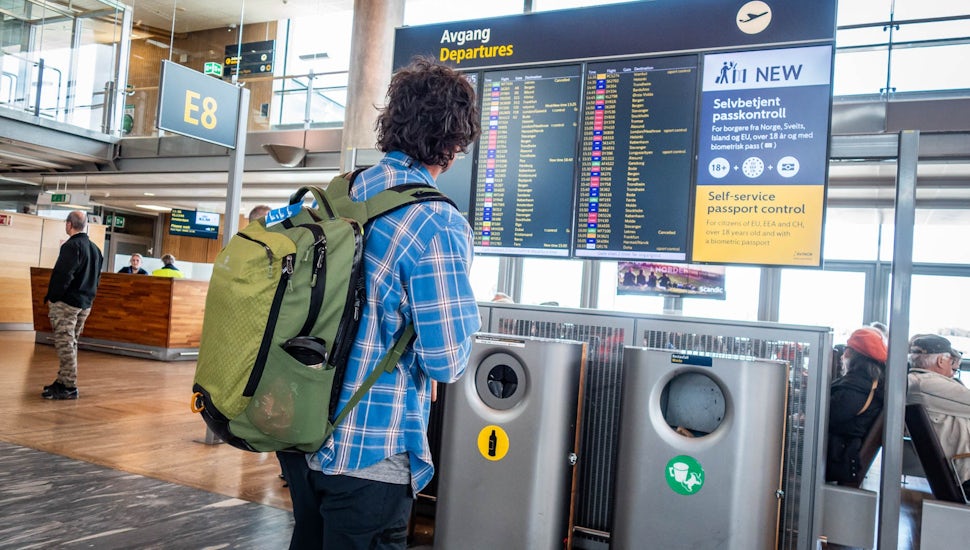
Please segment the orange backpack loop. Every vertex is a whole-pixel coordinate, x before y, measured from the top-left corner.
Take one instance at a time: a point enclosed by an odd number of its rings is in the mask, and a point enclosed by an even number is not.
[[[205,407],[204,403],[202,398],[203,396],[201,392],[196,392],[192,394],[192,399],[190,403],[190,407],[193,413],[199,413],[203,411]]]

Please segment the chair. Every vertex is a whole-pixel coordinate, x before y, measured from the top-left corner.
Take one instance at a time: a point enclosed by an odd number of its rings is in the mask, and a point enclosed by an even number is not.
[[[968,503],[959,479],[956,475],[951,460],[957,458],[964,458],[962,454],[956,457],[946,457],[925,408],[919,404],[906,405],[905,422],[915,449],[924,470],[934,498],[938,500],[963,504]]]

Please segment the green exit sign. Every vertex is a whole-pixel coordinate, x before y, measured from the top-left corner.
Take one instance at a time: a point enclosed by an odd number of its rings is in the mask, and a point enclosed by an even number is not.
[[[220,63],[214,62],[205,62],[203,71],[205,75],[212,75],[220,77],[223,75],[223,67]]]
[[[64,203],[68,203],[71,199],[71,195],[68,193],[59,193],[51,195],[51,204]]]

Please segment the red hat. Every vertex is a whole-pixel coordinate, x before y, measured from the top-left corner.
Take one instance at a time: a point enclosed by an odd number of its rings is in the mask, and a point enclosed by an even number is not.
[[[888,356],[887,346],[882,334],[879,330],[872,328],[862,328],[854,331],[849,337],[846,346],[862,354],[881,363],[886,363]]]

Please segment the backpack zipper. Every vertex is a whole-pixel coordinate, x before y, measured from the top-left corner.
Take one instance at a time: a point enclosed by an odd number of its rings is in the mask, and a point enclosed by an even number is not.
[[[298,335],[309,335],[319,315],[323,302],[326,283],[326,277],[319,277],[326,264],[326,253],[327,241],[326,236],[322,228],[313,224],[303,224],[299,226],[307,229],[316,237],[313,244],[314,254],[314,260],[310,282],[311,294],[307,317]]]
[[[236,234],[244,239],[257,244],[263,247],[267,255],[268,261],[268,278],[273,278],[273,265],[274,255],[272,249],[268,245],[245,234],[240,232]]]
[[[335,336],[334,350],[331,356],[329,363],[334,366],[345,362],[351,346],[352,341],[356,336],[356,329],[362,313],[363,299],[366,293],[365,288],[365,283],[362,276],[363,264],[362,260],[363,252],[363,232],[361,227],[355,220],[347,219],[354,229],[354,244],[355,250],[353,258],[353,268],[348,289],[347,303],[353,303],[353,313],[351,318],[341,319],[341,323]]]
[[[282,267],[281,276],[273,300],[268,317],[267,325],[262,338],[255,363],[242,395],[247,398],[253,396],[260,380],[265,366],[282,302],[292,274],[294,270],[294,261],[295,253],[284,256],[281,263]]]
[[[366,294],[366,283],[364,277],[362,255],[363,257],[363,229],[355,220],[347,220],[354,228],[355,249],[352,270],[347,299],[353,302],[352,316],[341,319],[335,338],[334,348],[328,363],[334,367],[334,381],[331,393],[329,413],[330,421],[334,419],[345,372],[347,359],[356,335]]]

